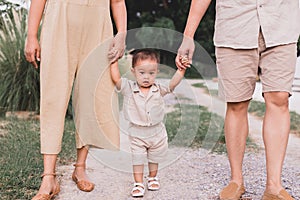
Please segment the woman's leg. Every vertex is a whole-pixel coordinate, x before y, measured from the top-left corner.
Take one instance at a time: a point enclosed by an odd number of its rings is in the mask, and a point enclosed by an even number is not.
[[[42,181],[38,194],[47,194],[51,193],[55,189],[56,183],[55,176],[44,176],[42,180]],[[56,163],[57,158],[57,154],[43,154],[44,168],[44,174],[51,174],[55,173]]]
[[[83,166],[85,166],[86,161],[88,153],[88,147],[83,147],[79,149],[77,149],[77,159],[76,164],[80,164],[79,165],[83,164]],[[86,167],[79,167],[75,167],[74,172],[74,174],[78,180],[89,180],[86,174]]]

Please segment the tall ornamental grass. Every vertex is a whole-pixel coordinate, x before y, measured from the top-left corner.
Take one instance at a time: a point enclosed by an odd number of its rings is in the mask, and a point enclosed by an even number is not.
[[[16,10],[13,8],[0,16],[1,25],[0,30],[0,109],[3,111],[12,110],[10,111],[18,110],[39,111],[39,71],[26,61],[24,53],[24,45],[26,37],[27,25],[27,10],[22,9]]]

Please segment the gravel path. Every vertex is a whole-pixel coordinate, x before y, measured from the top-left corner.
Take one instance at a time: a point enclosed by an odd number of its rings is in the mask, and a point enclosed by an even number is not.
[[[185,199],[210,200],[216,199],[221,188],[227,184],[230,178],[228,158],[225,154],[208,153],[202,149],[198,149],[170,147],[170,153],[167,161],[161,165],[159,175],[161,186],[161,190],[154,192],[146,191],[144,199],[177,200]],[[88,158],[88,172],[91,179],[96,185],[95,190],[90,193],[80,192],[70,178],[73,170],[73,166],[60,166],[58,169],[61,185],[61,191],[56,199],[61,200],[83,200],[87,199],[92,200],[116,200],[131,199],[130,192],[132,188],[133,180],[131,170],[130,155],[125,134],[121,134],[121,152],[109,152],[105,150],[91,149]],[[259,148],[255,150],[248,149],[244,159],[244,173],[246,192],[244,199],[260,200],[263,193],[266,178],[265,169],[265,160],[261,137],[261,121],[254,116],[249,117],[250,125],[250,136],[257,144]],[[283,171],[283,185],[296,200],[300,200],[300,138],[291,135],[290,139]],[[211,111],[223,116],[225,110],[224,103],[215,98],[211,99],[209,95],[204,94],[200,88],[192,88],[194,94],[189,94],[196,96],[195,101],[201,105],[208,107]],[[177,92],[187,96],[186,91],[180,89]],[[187,83],[191,84],[192,80]]]
[[[188,149],[181,158],[172,164],[160,170],[159,174],[161,185],[161,190],[154,192],[146,191],[144,199],[161,199],[165,200],[178,199],[194,199],[205,200],[216,199],[220,189],[226,185],[230,177],[228,161],[226,155],[210,154],[202,158],[199,156],[201,150],[192,149]],[[61,180],[62,191],[57,199],[62,200],[72,199],[73,200],[83,200],[87,199],[94,200],[102,200],[132,199],[130,196],[130,191],[132,187],[132,177],[131,173],[123,172],[108,167],[97,160],[90,156],[88,160],[89,172],[91,179],[96,185],[95,190],[90,193],[85,193],[78,190],[70,178],[73,168],[70,166],[62,166],[58,169],[62,175]],[[261,153],[247,152],[244,161],[244,175],[247,192],[244,196],[248,199],[259,200],[264,190],[265,176],[265,166],[264,155]],[[283,184],[292,195],[298,200],[300,199],[300,170],[298,166],[286,161],[283,172]]]

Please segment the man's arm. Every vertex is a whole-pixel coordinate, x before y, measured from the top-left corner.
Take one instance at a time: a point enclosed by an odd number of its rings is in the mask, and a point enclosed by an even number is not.
[[[170,81],[169,85],[169,89],[172,91],[174,91],[175,87],[179,84],[184,76],[185,72],[185,70],[180,70],[178,69]]]
[[[184,32],[184,36],[188,37],[193,38],[197,28],[198,28],[199,24],[207,9],[211,2],[211,0],[192,0],[190,9],[186,25]]]
[[[116,87],[119,91],[121,88],[121,78],[118,66],[118,63],[117,62],[113,62],[115,63],[111,64],[110,69],[111,77],[113,82],[116,86]]]
[[[186,69],[186,67],[192,63],[192,59],[194,51],[194,47],[195,49],[193,38],[199,24],[207,9],[211,2],[211,0],[192,0],[188,17],[186,25],[184,32],[184,37],[181,45],[179,49],[178,48],[178,53],[176,59],[175,59],[177,67],[180,69]],[[183,63],[181,62],[181,58],[185,56],[189,57],[188,58],[189,62]]]

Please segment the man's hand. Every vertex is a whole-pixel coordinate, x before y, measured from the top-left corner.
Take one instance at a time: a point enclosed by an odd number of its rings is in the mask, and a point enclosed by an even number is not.
[[[182,43],[178,51],[175,61],[177,68],[180,70],[188,68],[192,63],[192,59],[195,47],[193,38],[188,37],[184,36]]]
[[[124,32],[120,33],[119,33],[114,37],[109,49],[108,56],[109,62],[112,63],[116,62],[119,59],[123,56],[125,49],[126,33]]]

